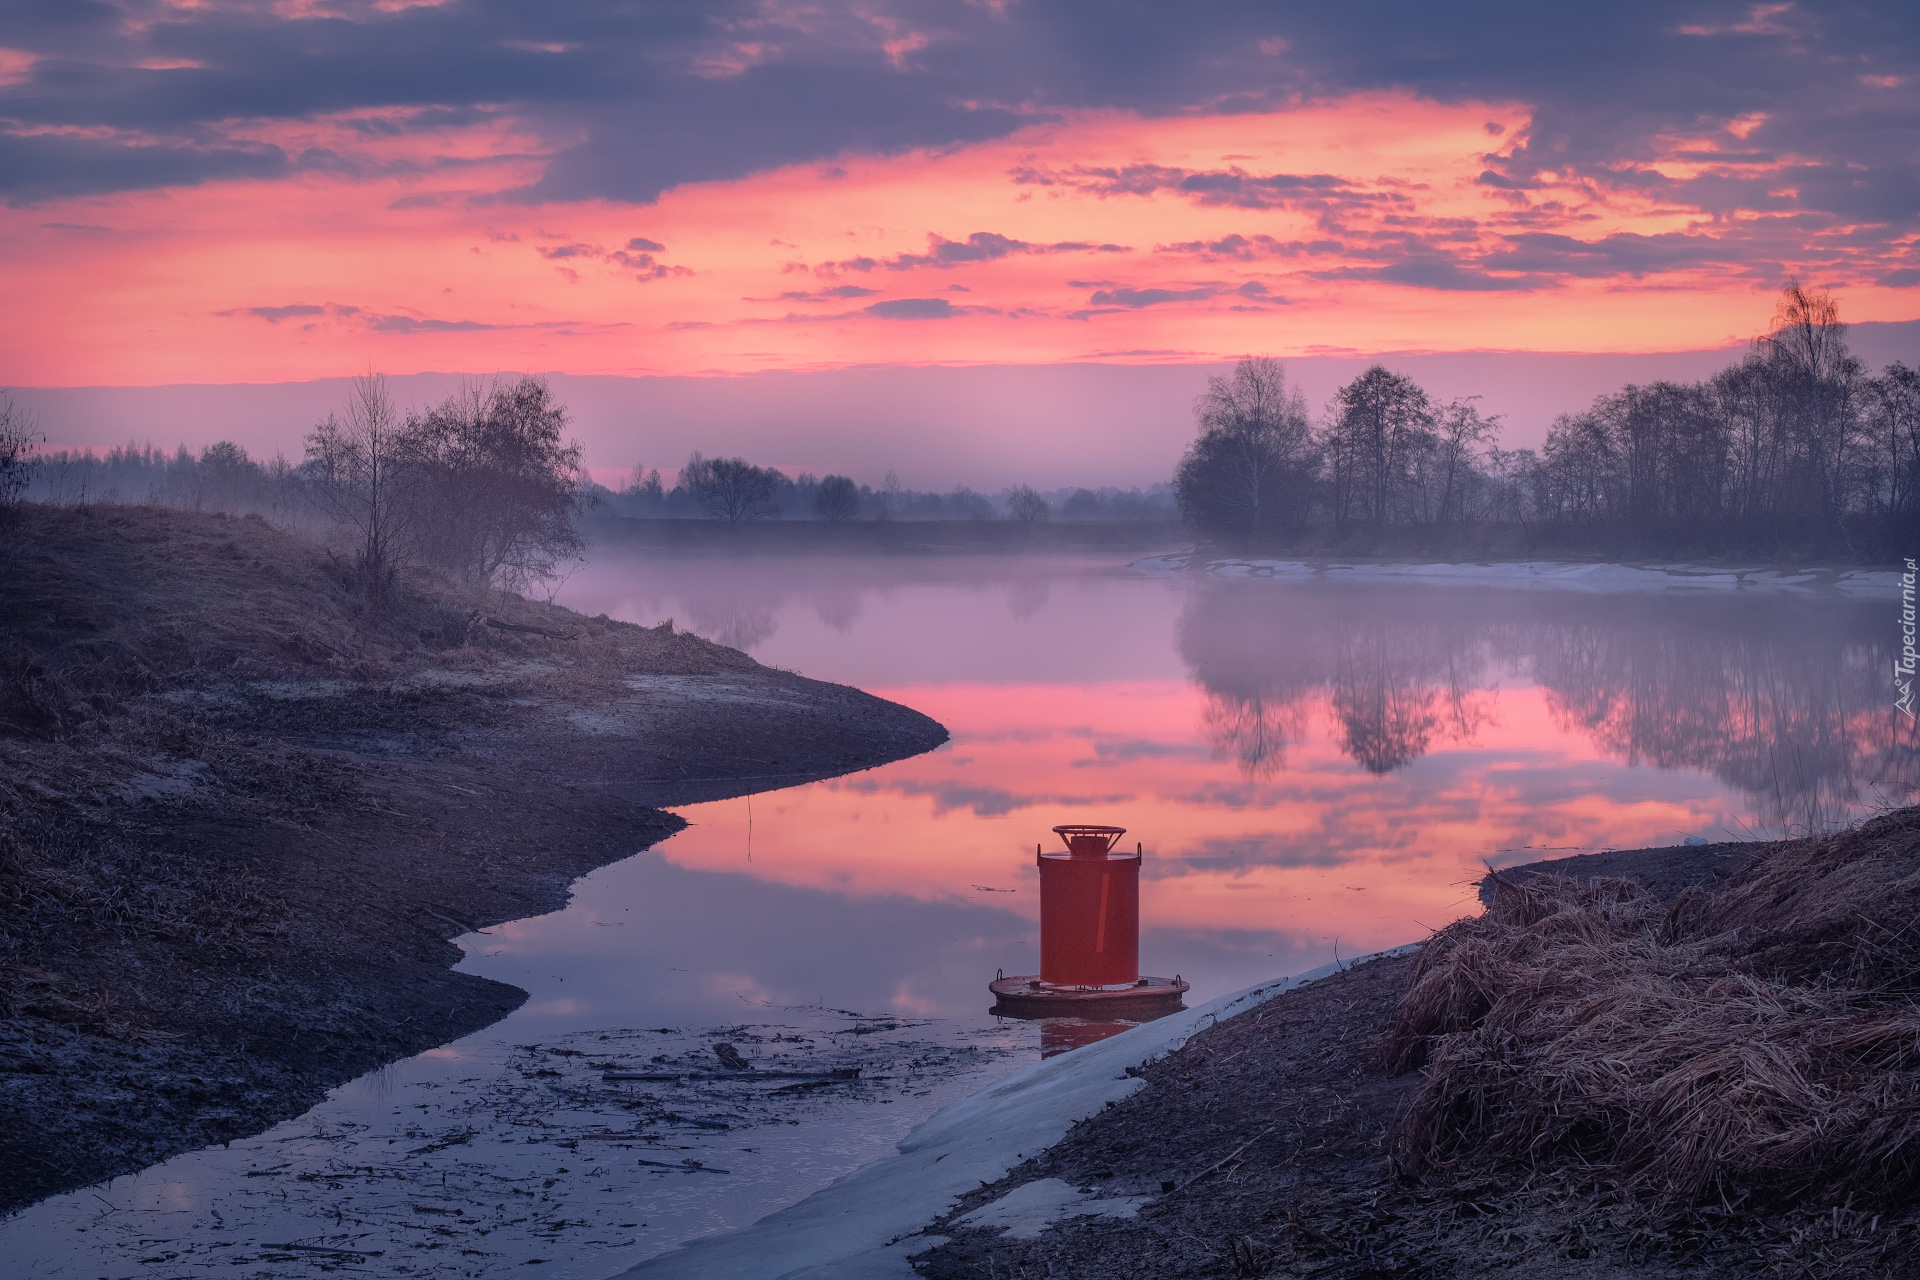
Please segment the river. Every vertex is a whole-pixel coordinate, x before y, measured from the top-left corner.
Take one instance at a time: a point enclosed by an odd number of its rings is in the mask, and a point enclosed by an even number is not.
[[[264,1134],[42,1203],[0,1224],[0,1255],[22,1274],[57,1276],[283,1275],[335,1269],[383,1274],[605,1276],[700,1233],[753,1220],[883,1152],[920,1117],[1042,1052],[1042,1029],[989,1017],[986,981],[1037,966],[1034,848],[1058,822],[1120,824],[1143,846],[1142,968],[1188,979],[1195,1004],[1260,980],[1409,941],[1473,909],[1483,869],[1599,849],[1752,838],[1819,829],[1909,800],[1916,776],[1913,723],[1894,710],[1888,674],[1899,638],[1891,604],[1774,593],[1514,591],[1455,584],[1206,581],[1141,574],[1110,558],[667,556],[607,553],[565,582],[557,600],[589,614],[681,626],[810,676],[853,684],[933,715],[953,733],[939,751],[848,777],[683,810],[685,832],[580,879],[565,910],[463,937],[464,970],[522,986],[532,998],[499,1025],[337,1089],[319,1108]],[[860,1067],[858,1084],[801,1090],[606,1084],[605,1069],[710,1067],[722,1041],[763,1066]],[[1052,1047],[1103,1029],[1051,1028]]]

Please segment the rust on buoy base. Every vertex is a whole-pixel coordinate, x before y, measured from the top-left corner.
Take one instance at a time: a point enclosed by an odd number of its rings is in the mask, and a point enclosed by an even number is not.
[[[1019,1019],[1070,1018],[1142,1021],[1151,1020],[1179,1010],[1191,985],[1180,978],[1144,976],[1127,986],[1095,987],[1066,986],[1046,983],[1036,974],[997,977],[988,987],[997,1000],[990,1013]]]

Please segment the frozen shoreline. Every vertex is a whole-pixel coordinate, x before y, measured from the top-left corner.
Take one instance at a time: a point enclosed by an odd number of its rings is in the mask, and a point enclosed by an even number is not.
[[[903,1138],[896,1153],[847,1175],[805,1199],[746,1227],[701,1238],[621,1273],[621,1280],[915,1280],[908,1258],[941,1243],[944,1238],[920,1234],[966,1192],[998,1179],[1029,1156],[1059,1141],[1074,1124],[1145,1086],[1131,1070],[1177,1050],[1203,1028],[1340,970],[1411,949],[1404,947],[1264,983],[1031,1066],[937,1112]],[[1044,1207],[1053,1218],[1112,1211],[1105,1203],[1068,1200]]]
[[[1639,565],[1558,561],[1468,562],[1378,562],[1208,556],[1192,553],[1142,558],[1129,564],[1134,571],[1160,575],[1202,575],[1213,578],[1301,581],[1379,581],[1573,590],[1601,593],[1658,590],[1731,590],[1894,600],[1901,595],[1901,575],[1898,571],[1842,568],[1723,568],[1682,564]]]

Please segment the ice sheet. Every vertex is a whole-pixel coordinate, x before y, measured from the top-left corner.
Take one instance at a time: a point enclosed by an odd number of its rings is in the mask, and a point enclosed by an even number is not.
[[[1196,573],[1218,578],[1349,581],[1382,580],[1568,589],[1601,592],[1660,590],[1743,590],[1833,593],[1862,598],[1899,598],[1902,574],[1892,571],[1826,568],[1794,569],[1728,569],[1681,564],[1641,565],[1547,561],[1463,563],[1376,563],[1168,555],[1133,561],[1135,571],[1162,575]]]
[[[1293,988],[1366,961],[1409,951],[1405,947],[1258,985],[1080,1049],[1035,1064],[942,1109],[908,1134],[896,1153],[848,1175],[802,1201],[746,1227],[701,1238],[621,1273],[622,1280],[913,1280],[909,1257],[937,1245],[938,1239],[918,1234],[964,1193],[999,1178],[1029,1156],[1060,1140],[1072,1125],[1143,1088],[1145,1081],[1127,1071],[1178,1049],[1195,1033]]]

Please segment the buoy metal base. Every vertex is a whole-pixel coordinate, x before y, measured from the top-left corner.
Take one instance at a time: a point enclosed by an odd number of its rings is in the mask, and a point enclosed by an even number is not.
[[[997,1015],[1023,1019],[1056,1018],[1077,1018],[1097,1020],[1150,1020],[1178,1010],[1191,985],[1180,978],[1142,977],[1134,984],[1122,987],[1073,987],[1045,983],[1036,975],[1000,976],[988,985],[997,1002],[989,1012]]]

